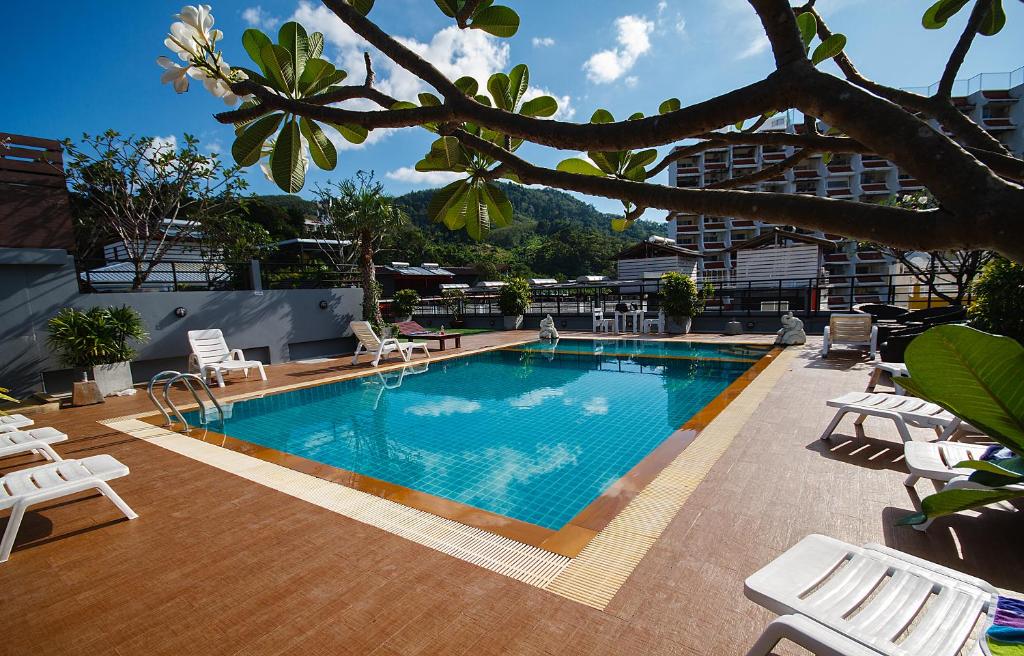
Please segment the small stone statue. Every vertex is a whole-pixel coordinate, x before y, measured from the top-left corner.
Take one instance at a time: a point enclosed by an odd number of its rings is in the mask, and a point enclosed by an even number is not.
[[[555,340],[559,339],[559,335],[555,327],[555,323],[550,314],[540,321],[540,326],[539,339],[550,339]]]
[[[777,331],[776,345],[801,345],[806,343],[806,334],[804,330],[802,320],[794,316],[791,311],[781,317],[783,328]]]

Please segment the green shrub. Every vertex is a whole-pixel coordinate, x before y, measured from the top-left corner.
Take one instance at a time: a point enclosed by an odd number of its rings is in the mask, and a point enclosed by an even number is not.
[[[402,289],[395,292],[393,299],[393,310],[396,317],[406,317],[411,316],[420,300],[418,293],[414,290],[410,289]]]
[[[506,284],[500,289],[498,300],[499,308],[504,316],[517,316],[525,314],[529,306],[531,299],[531,293],[528,281],[522,278],[511,277],[505,280]]]
[[[662,301],[662,305],[667,316],[679,322],[688,317],[696,317],[703,313],[706,299],[714,291],[709,284],[699,290],[692,278],[678,272],[668,272],[661,277],[660,294]]]
[[[997,257],[988,263],[974,282],[972,288],[973,300],[968,311],[970,325],[986,332],[1008,336],[1024,344],[1024,265],[1015,263],[1001,257]]]
[[[137,353],[128,340],[143,341],[148,338],[139,315],[135,310],[127,306],[107,308],[99,307],[84,311],[73,308],[64,308],[48,322],[49,337],[48,345],[57,352],[61,363],[65,366],[73,368],[86,368],[132,360]]]
[[[462,289],[448,289],[443,292],[443,301],[446,308],[451,315],[454,321],[458,321],[462,320],[463,311],[466,294]]]

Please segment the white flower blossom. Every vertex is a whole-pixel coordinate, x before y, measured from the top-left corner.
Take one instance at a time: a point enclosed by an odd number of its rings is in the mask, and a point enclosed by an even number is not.
[[[166,57],[157,58],[157,63],[166,70],[161,77],[162,83],[172,83],[176,92],[183,93],[189,89],[188,76],[201,81],[204,87],[214,96],[220,98],[229,106],[235,105],[241,98],[231,90],[230,82],[245,78],[241,74],[232,72],[230,67],[215,49],[216,42],[223,38],[223,32],[213,28],[214,20],[211,5],[185,5],[175,17],[179,20],[172,24],[164,44],[182,60],[188,62],[189,66],[179,66]]]
[[[174,89],[178,93],[188,92],[189,84],[188,78],[191,70],[188,66],[180,66],[164,55],[157,58],[157,63],[166,70],[161,76],[161,84],[171,83]]]

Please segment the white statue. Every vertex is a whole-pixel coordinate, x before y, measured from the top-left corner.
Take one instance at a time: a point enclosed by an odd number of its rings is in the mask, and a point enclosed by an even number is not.
[[[540,326],[539,339],[550,339],[555,340],[559,339],[559,335],[555,327],[555,323],[550,314],[540,321]]]
[[[777,331],[776,345],[801,345],[806,343],[806,334],[804,330],[802,320],[794,316],[791,311],[781,317],[783,328]]]

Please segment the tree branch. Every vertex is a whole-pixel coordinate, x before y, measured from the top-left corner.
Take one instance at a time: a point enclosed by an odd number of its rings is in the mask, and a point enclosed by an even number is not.
[[[731,178],[706,186],[705,189],[733,189],[775,177],[794,167],[811,155],[803,149],[798,151],[774,164],[764,168],[759,171],[743,176]]]
[[[462,9],[457,13],[456,18],[457,24],[461,29],[465,29],[469,27],[468,21],[476,11],[481,1],[482,0],[466,0],[466,2]]]
[[[955,79],[972,44],[978,29],[986,13],[991,9],[993,4],[992,0],[976,0],[964,30],[949,57],[940,80],[935,97],[949,99]]]

